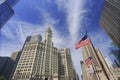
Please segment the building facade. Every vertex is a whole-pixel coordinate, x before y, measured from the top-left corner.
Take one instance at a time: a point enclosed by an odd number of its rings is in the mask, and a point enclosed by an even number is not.
[[[106,80],[107,78],[106,74],[105,76],[105,72],[103,68],[103,67],[100,62],[100,60],[102,60],[100,54],[101,56],[100,51],[98,54],[98,50],[95,49],[91,42],[90,43],[82,47],[82,51],[83,59],[84,61],[90,57],[92,57],[93,62],[91,63],[93,64],[88,65],[84,62],[81,62],[82,65],[81,66],[83,69],[82,68],[83,72],[82,70],[83,74],[83,80]],[[105,61],[101,61],[102,62],[103,62]],[[99,55],[99,59],[98,57]]]
[[[58,64],[59,68],[58,71],[59,69],[59,73],[60,77],[59,80],[76,80],[74,79],[78,80],[78,77],[75,71],[71,57],[70,50],[69,48],[62,48],[64,49],[59,49],[58,59],[59,63],[58,61],[59,66]]]
[[[3,0],[5,1],[1,2],[0,7],[0,30],[4,24],[13,16],[14,12],[15,11],[11,8],[20,0]]]
[[[112,74],[110,78],[112,80],[119,80],[120,76],[120,68],[110,68]]]
[[[109,66],[109,65],[108,61],[107,63],[104,57],[102,55],[101,51],[98,49],[96,49],[97,52],[101,60],[101,62],[102,62],[105,69],[110,79],[111,80],[118,80],[118,79],[120,76],[120,68],[118,67],[111,66],[113,67]]]
[[[106,61],[102,54],[103,53],[99,50],[101,49],[94,49],[94,45],[93,47],[92,43],[90,43],[88,44],[83,47],[82,48],[82,52],[84,61],[82,61],[80,62],[82,70],[82,76],[83,80],[108,80],[109,77],[109,80],[118,80],[118,77],[120,77],[120,70],[119,72],[120,68],[115,68],[108,65],[108,61]],[[88,57],[90,57],[91,56],[93,60],[92,64],[88,65],[84,62]],[[91,68],[92,70],[93,73],[91,75]],[[89,67],[92,66],[92,68]]]
[[[116,44],[119,48],[120,50],[120,36],[119,38],[120,34],[120,0],[105,0],[105,2],[102,13],[100,20],[100,23],[102,27],[105,31]]]
[[[0,76],[4,76],[5,80],[9,80],[9,79],[11,75],[11,73],[15,63],[14,60],[10,59],[12,58],[6,57],[0,57]]]
[[[70,51],[70,49],[68,48],[59,49],[53,46],[52,37],[52,32],[50,28],[47,28],[47,29],[44,36],[44,40],[42,42],[42,37],[39,35],[28,36],[26,39],[25,43],[22,49],[22,53],[16,69],[12,78],[12,80],[44,80],[75,80],[76,76],[76,74],[72,61]]]

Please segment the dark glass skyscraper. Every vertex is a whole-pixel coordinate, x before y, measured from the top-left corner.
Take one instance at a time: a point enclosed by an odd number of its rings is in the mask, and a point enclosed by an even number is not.
[[[19,0],[8,0],[4,1],[4,2],[0,4],[0,30],[4,24],[13,16],[14,12],[12,8]]]
[[[21,0],[7,0],[6,2],[12,7],[19,1]]]
[[[5,80],[9,80],[11,73],[15,63],[15,61],[8,57],[1,57],[0,55],[0,75],[3,76],[4,76]]]

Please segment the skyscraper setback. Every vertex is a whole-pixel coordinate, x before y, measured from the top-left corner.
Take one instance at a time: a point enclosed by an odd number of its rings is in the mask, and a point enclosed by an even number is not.
[[[75,71],[71,57],[70,50],[69,48],[65,48],[59,49],[53,46],[52,37],[52,31],[49,26],[46,31],[44,37],[44,41],[42,41],[42,37],[39,35],[28,36],[26,39],[25,43],[22,49],[22,53],[16,69],[12,78],[12,80],[16,80],[14,79],[21,80],[53,80],[75,80],[77,75]]]

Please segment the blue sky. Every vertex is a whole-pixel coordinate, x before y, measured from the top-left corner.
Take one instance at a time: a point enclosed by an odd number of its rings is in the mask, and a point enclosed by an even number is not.
[[[95,47],[100,48],[104,55],[106,55],[108,51],[106,49],[111,46],[110,45],[111,40],[103,30],[99,24],[99,21],[101,12],[104,2],[104,0],[33,0],[21,0],[20,2],[16,4],[13,8],[15,12],[14,16],[10,19],[0,31],[1,42],[0,51],[0,56],[10,56],[12,52],[16,51],[21,49],[23,44],[26,37],[26,36],[36,34],[40,34],[43,36],[46,29],[46,28],[50,26],[52,28],[53,32],[53,38],[54,46],[61,48],[67,47],[71,48],[71,51],[72,57],[76,70],[79,74],[80,75],[81,74],[80,65],[80,60],[82,60],[81,49],[77,50],[75,50],[74,46],[77,41],[84,35],[86,30],[87,30],[92,40]]]

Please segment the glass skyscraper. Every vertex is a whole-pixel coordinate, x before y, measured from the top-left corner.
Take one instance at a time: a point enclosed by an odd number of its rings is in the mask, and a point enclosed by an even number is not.
[[[19,1],[21,0],[7,0],[6,2],[12,7]]]
[[[119,48],[120,50],[120,36],[119,38],[120,34],[120,0],[105,0],[105,3],[103,8],[102,13],[100,20],[100,23],[102,27],[105,31],[110,37],[113,41]]]
[[[5,1],[0,4],[0,30],[4,24],[13,16],[14,12],[12,8],[19,0],[7,0]]]

